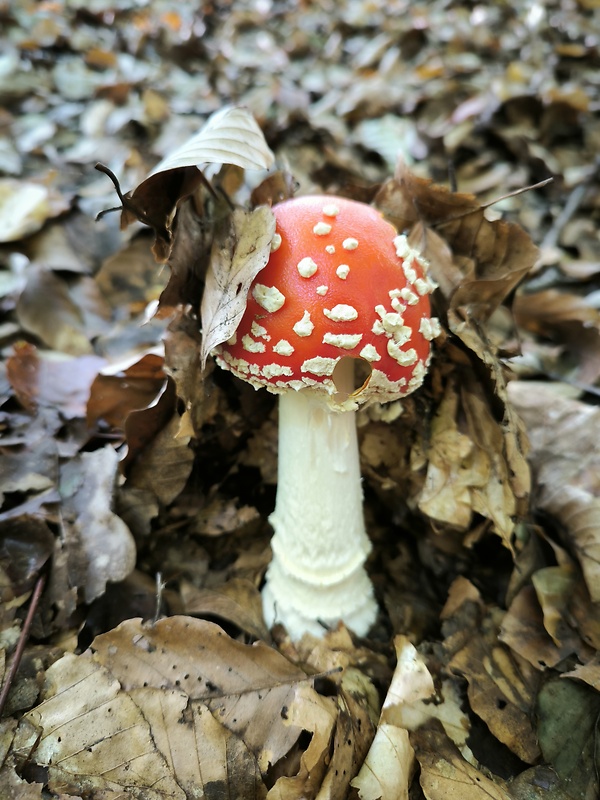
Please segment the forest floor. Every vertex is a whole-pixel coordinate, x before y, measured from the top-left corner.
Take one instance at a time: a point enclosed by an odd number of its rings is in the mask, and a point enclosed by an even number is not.
[[[599,0],[482,3],[396,0],[232,0],[212,3],[106,0],[0,0],[0,448],[0,795],[3,799],[328,798],[460,800],[592,800],[600,795],[600,65]],[[364,640],[343,627],[292,643],[281,626],[269,632],[262,617],[260,590],[269,561],[277,463],[277,399],[207,362],[201,370],[200,304],[212,243],[232,203],[248,209],[292,192],[342,195],[373,203],[423,250],[438,286],[431,300],[442,327],[425,384],[399,406],[370,408],[358,414],[366,523],[374,547],[367,563],[381,612]],[[230,165],[210,164],[203,143],[195,147],[204,180],[192,163],[145,179],[161,159],[170,159],[218,110],[242,105],[253,115],[275,160],[272,170],[242,170],[244,125]],[[118,179],[126,198],[119,198],[107,172]],[[123,213],[101,213],[124,202]]]

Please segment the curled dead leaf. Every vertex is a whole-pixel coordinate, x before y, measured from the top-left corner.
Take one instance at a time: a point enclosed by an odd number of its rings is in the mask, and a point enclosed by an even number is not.
[[[246,308],[247,294],[251,283],[269,259],[271,242],[275,229],[275,219],[271,210],[264,205],[251,212],[236,209],[216,234],[212,251],[201,308],[203,335],[201,362],[203,367],[210,352],[217,346],[231,337],[237,328]]]

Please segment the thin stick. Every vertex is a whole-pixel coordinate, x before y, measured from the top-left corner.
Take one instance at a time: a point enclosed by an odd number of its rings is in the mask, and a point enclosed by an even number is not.
[[[42,575],[37,579],[31,599],[29,607],[21,632],[10,668],[4,684],[0,693],[0,715],[2,714],[13,682],[19,667],[28,638],[33,619],[45,584],[45,577]]]

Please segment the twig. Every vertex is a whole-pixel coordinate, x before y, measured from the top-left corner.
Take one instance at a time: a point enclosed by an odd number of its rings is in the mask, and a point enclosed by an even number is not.
[[[600,157],[596,162],[594,168],[582,183],[577,184],[571,192],[562,210],[555,220],[553,224],[544,237],[541,244],[541,249],[550,249],[556,247],[562,231],[576,212],[581,204],[590,186],[597,176],[600,170]]]
[[[19,667],[28,638],[33,619],[45,584],[45,577],[42,575],[37,579],[31,599],[29,607],[15,651],[13,659],[0,694],[0,715],[2,714],[13,682]]]

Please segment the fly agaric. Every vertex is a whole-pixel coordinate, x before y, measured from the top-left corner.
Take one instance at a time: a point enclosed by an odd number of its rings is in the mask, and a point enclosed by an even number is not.
[[[268,263],[251,284],[245,313],[235,334],[214,352],[219,365],[257,388],[262,387],[279,395],[279,446],[276,506],[270,520],[274,531],[271,562],[263,592],[263,610],[268,625],[280,621],[294,640],[307,631],[318,635],[341,620],[358,635],[365,635],[377,616],[377,606],[364,564],[371,547],[365,528],[355,412],[360,406],[397,400],[421,386],[430,361],[430,342],[439,332],[439,322],[430,316],[429,294],[436,286],[427,275],[427,263],[374,207],[339,197],[308,196],[285,201],[273,208],[277,224]],[[369,376],[355,389],[354,366],[357,359],[370,368]]]

